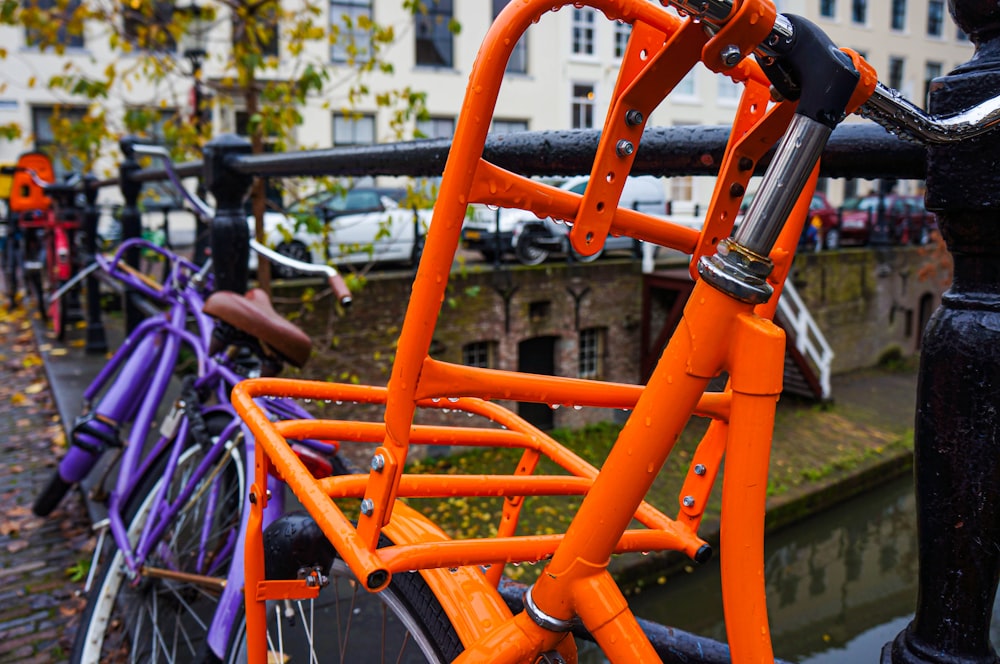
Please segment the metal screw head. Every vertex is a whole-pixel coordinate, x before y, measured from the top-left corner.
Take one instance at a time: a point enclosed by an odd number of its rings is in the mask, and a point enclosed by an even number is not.
[[[371,469],[376,472],[380,472],[384,469],[385,465],[385,457],[381,454],[375,454],[371,460]]]
[[[635,146],[632,142],[625,139],[617,141],[616,148],[616,152],[619,157],[624,158],[633,154],[635,150]]]
[[[362,500],[360,507],[361,513],[366,516],[371,516],[374,511],[374,502],[370,499],[366,499],[368,498]]]
[[[642,124],[644,120],[643,113],[637,110],[633,109],[626,112],[625,117],[626,123],[630,126],[636,126]]]
[[[739,63],[743,56],[738,46],[731,44],[722,49],[721,54],[720,53],[723,63],[728,67],[732,67]]]
[[[706,466],[702,464],[696,464],[694,467],[694,473],[700,476],[705,475],[707,471]]]
[[[249,496],[249,502],[252,504],[256,504],[257,500],[256,494],[254,493],[250,493]]]
[[[730,195],[734,197],[741,196],[745,193],[745,188],[742,184],[738,182],[733,182],[730,187]]]
[[[693,496],[688,495],[683,497],[682,502],[683,506],[690,508],[690,507],[694,507],[696,501]]]

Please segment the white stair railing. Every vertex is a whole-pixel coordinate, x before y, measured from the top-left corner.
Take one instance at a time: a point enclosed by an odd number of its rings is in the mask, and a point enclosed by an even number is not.
[[[823,400],[829,400],[831,393],[830,377],[832,361],[834,354],[825,337],[797,292],[791,280],[787,279],[784,284],[781,296],[778,303],[778,310],[784,321],[794,333],[796,349],[811,362],[817,369]]]

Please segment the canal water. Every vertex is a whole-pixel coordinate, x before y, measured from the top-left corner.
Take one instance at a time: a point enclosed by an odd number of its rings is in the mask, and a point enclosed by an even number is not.
[[[768,603],[775,655],[785,660],[807,664],[878,663],[881,648],[909,623],[915,606],[918,562],[912,477],[900,479],[768,537],[766,549],[766,578]],[[725,642],[718,564],[708,564],[629,598],[636,615]],[[1000,643],[1000,607],[995,603],[992,636],[994,644]],[[580,657],[587,664],[605,661],[592,651]]]

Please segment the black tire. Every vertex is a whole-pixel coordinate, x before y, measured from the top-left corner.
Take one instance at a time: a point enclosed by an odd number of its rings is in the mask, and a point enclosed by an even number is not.
[[[548,258],[549,254],[548,250],[541,248],[535,244],[535,238],[540,235],[531,231],[526,231],[519,235],[515,248],[515,254],[519,262],[525,265],[533,266],[541,264]]]
[[[88,597],[88,602],[75,638],[72,658],[74,662],[136,661],[201,661],[206,647],[207,627],[213,616],[218,598],[217,592],[190,583],[142,575],[134,585],[126,577],[123,555],[109,536],[105,545],[109,550]],[[244,449],[241,443],[223,452],[215,469],[206,476],[219,491],[204,490],[204,482],[195,489],[145,563],[146,569],[161,567],[216,578],[225,577],[234,555],[242,555],[232,544],[241,521],[246,489]],[[125,507],[124,514],[127,531],[135,539],[150,515],[154,499],[163,487],[172,495],[186,483],[188,475],[214,446],[195,445],[187,446],[181,455],[176,472],[169,477],[165,476],[166,454],[153,466]],[[185,538],[198,540],[206,523],[210,526],[206,553],[199,568],[196,547],[191,548]],[[219,446],[218,435],[231,419],[219,413],[206,419],[208,430]],[[146,634],[147,622],[156,628],[156,636]],[[209,519],[204,518],[214,496],[214,509]],[[173,652],[159,652],[169,647]]]
[[[281,243],[274,249],[278,253],[292,259],[307,263],[312,263],[312,258],[311,253],[306,245],[300,241],[296,240]],[[272,271],[275,277],[285,279],[300,277],[302,273],[292,268],[276,263],[272,263]]]
[[[36,516],[43,517],[48,516],[55,509],[65,496],[73,484],[64,481],[59,474],[58,468],[53,473],[48,483],[36,499],[32,507],[32,511]]]
[[[424,250],[426,239],[424,235],[420,235],[415,239],[411,255],[411,266],[415,268],[418,266]]]
[[[835,250],[839,248],[840,244],[839,234],[839,229],[835,228],[830,228],[827,232],[824,238],[824,249],[829,250]]]
[[[369,593],[357,582],[344,562],[337,555],[329,573],[330,584],[323,589],[312,607],[305,606],[296,614],[295,625],[291,626],[283,620],[282,637],[287,652],[275,653],[276,661],[309,662],[309,644],[305,638],[291,639],[288,630],[303,627],[309,616],[315,616],[317,629],[307,626],[316,636],[314,646],[320,662],[369,662],[444,663],[452,661],[463,651],[463,647],[447,615],[420,573],[404,573],[394,575],[388,587],[379,593]],[[247,660],[244,615],[238,629],[234,631],[231,647],[225,660],[226,664],[244,664]],[[277,619],[274,607],[268,607],[268,632],[276,631]],[[378,546],[388,546],[393,543],[383,535]],[[358,631],[354,640],[345,627]],[[339,619],[347,625],[330,624]],[[383,624],[372,624],[380,619]],[[269,643],[278,643],[273,637]]]
[[[42,320],[47,323],[48,319],[48,315],[47,308],[45,304],[45,296],[42,272],[40,269],[30,269],[25,271],[24,277],[33,292],[34,298]]]
[[[65,341],[68,324],[68,320],[69,310],[67,300],[70,294],[66,293],[56,301],[49,305],[49,319],[51,323],[53,332],[57,340],[61,342]]]
[[[603,255],[603,247],[597,252],[589,256],[585,256],[580,254],[571,246],[570,251],[573,257],[577,262],[584,263],[590,263],[595,261]]]

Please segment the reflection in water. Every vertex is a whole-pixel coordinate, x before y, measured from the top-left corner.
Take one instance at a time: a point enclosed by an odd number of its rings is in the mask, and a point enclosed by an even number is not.
[[[880,648],[906,626],[915,608],[918,558],[912,481],[909,476],[768,537],[766,552],[766,579],[770,622],[776,656],[791,661],[825,664],[844,662],[877,662]],[[630,599],[635,614],[725,642],[718,564],[710,564],[692,572]],[[994,610],[994,638],[1000,631]],[[580,662],[600,662],[602,658],[590,659],[582,657]]]

